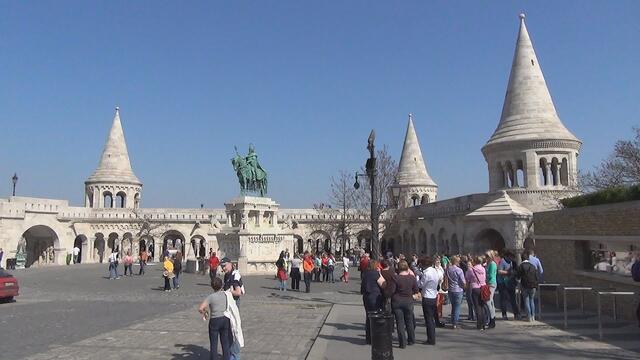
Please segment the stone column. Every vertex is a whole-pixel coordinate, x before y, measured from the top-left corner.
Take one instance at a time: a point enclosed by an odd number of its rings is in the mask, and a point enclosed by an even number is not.
[[[257,212],[256,222],[256,226],[259,227],[262,225],[263,219],[263,212],[259,210]]]
[[[556,170],[557,176],[558,177],[556,177],[558,181],[557,182],[558,185],[563,185],[562,180],[562,163],[560,162],[558,162]]]
[[[519,187],[519,185],[517,175],[517,161],[516,164],[516,168],[511,170],[514,172],[512,173],[513,179],[513,183],[514,187]]]
[[[546,166],[546,185],[548,186],[552,186],[553,184],[553,179],[551,167],[551,163],[547,161]]]
[[[502,167],[503,176],[504,180],[504,188],[508,188],[509,186],[509,172],[507,167],[506,164],[503,164]]]

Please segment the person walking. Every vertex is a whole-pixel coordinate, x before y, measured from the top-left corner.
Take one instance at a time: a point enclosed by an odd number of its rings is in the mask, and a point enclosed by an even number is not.
[[[117,273],[117,253],[113,252],[109,255],[108,261],[109,275],[109,279],[119,279],[119,277]]]
[[[335,259],[333,255],[334,254],[329,253],[327,262],[328,274],[328,279],[331,283],[335,283],[334,273],[335,267]]]
[[[413,310],[413,295],[419,292],[415,276],[409,270],[409,266],[406,260],[401,260],[398,265],[398,273],[388,285],[393,294],[391,300],[391,307],[395,317],[400,349],[404,348],[408,345],[413,345],[415,342],[415,320]]]
[[[302,261],[300,258],[299,254],[296,253],[291,261],[290,267],[291,267],[290,273],[291,283],[291,289],[294,290],[299,291],[300,282],[301,278],[301,273],[300,269],[302,265]]]
[[[494,296],[497,285],[497,265],[494,259],[496,256],[496,252],[492,250],[488,250],[485,255],[486,271],[486,282],[489,287],[490,291],[490,297],[487,303],[489,314],[487,324],[489,328],[495,328],[495,309]]]
[[[164,258],[163,267],[164,289],[165,292],[170,292],[171,290],[170,279],[174,277],[173,269],[174,267],[172,262],[169,256],[165,256]]]
[[[78,259],[80,252],[80,248],[78,246],[74,246],[73,251],[72,249],[73,259],[73,264],[77,264],[78,263]]]
[[[486,330],[484,308],[484,302],[481,298],[481,287],[486,285],[486,273],[485,269],[482,265],[483,259],[482,257],[474,257],[469,263],[469,268],[465,276],[465,279],[469,287],[470,287],[476,320],[476,328],[479,330]]]
[[[520,278],[524,300],[526,310],[529,322],[535,322],[535,296],[539,281],[539,272],[535,265],[532,264],[529,260],[529,254],[525,251],[522,256],[522,263],[518,266],[516,275],[519,280]]]
[[[368,314],[370,312],[375,312],[383,310],[383,300],[381,286],[383,286],[385,282],[384,278],[381,276],[377,261],[370,261],[366,270],[362,272],[362,278],[360,292],[362,296],[365,310],[365,335],[366,343],[370,345],[372,341],[370,329],[370,322]]]
[[[303,261],[304,280],[305,286],[305,292],[308,293],[310,292],[310,288],[313,272],[314,274],[314,262],[311,256],[308,251],[305,251]]]
[[[129,274],[129,276],[133,276],[132,269],[133,257],[132,259],[131,253],[132,252],[128,251],[127,252],[124,258],[123,257],[124,271],[124,276],[127,276],[127,271]]]
[[[227,297],[224,291],[220,291],[222,288],[222,279],[215,277],[211,280],[211,286],[213,293],[209,295],[205,299],[200,305],[198,310],[203,315],[203,319],[209,321],[209,325],[210,355],[209,359],[215,360],[219,359],[218,348],[218,337],[220,340],[222,351],[222,360],[230,360],[230,351],[233,340],[230,321],[224,314],[227,308]]]
[[[539,277],[539,283],[543,283],[543,277],[544,271],[542,265],[542,264],[539,258],[535,256],[535,254],[533,250],[525,250],[525,252],[524,253],[528,255],[528,259],[531,264],[536,267]]]
[[[174,263],[174,267],[173,271],[174,275],[173,280],[173,288],[176,289],[180,288],[180,277],[182,270],[182,261],[183,257],[181,251],[177,251],[175,256]]]
[[[149,254],[148,253],[146,250],[142,250],[140,253],[139,258],[139,263],[140,267],[139,272],[139,276],[145,274],[145,269],[147,262]]]
[[[314,257],[314,264],[315,282],[321,282],[321,277],[322,273],[321,268],[322,270],[322,261],[320,257],[316,254]]]
[[[285,253],[286,252],[282,251],[279,256],[279,258],[276,262],[277,269],[278,287],[280,291],[285,291],[286,293],[287,283],[287,278],[288,280],[286,266]]]
[[[213,252],[211,248],[211,254],[209,258],[209,272],[210,278],[211,280],[217,276],[217,271],[219,264],[220,266],[220,261],[216,254],[216,252]]]
[[[447,278],[449,299],[451,304],[451,321],[453,329],[457,329],[459,324],[460,312],[466,282],[464,274],[462,270],[459,266],[460,261],[460,257],[456,255],[451,258],[450,264],[445,271],[445,275]]]
[[[349,257],[345,254],[343,257],[342,262],[343,260],[343,273],[340,278],[340,280],[346,282],[344,283],[348,283],[349,277],[349,271],[350,261]]]
[[[510,304],[514,315],[514,320],[520,319],[519,309],[516,303],[516,297],[515,293],[517,282],[515,277],[516,265],[513,254],[509,252],[505,252],[498,266],[497,284],[503,320],[507,320],[508,318],[507,314],[508,304]]]
[[[322,282],[328,282],[328,276],[329,278],[328,269],[328,257],[324,252],[321,258],[322,278]]]

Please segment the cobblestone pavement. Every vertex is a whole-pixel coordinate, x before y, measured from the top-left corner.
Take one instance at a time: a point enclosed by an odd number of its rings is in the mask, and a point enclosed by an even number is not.
[[[168,293],[161,291],[162,281],[159,266],[150,266],[146,276],[107,280],[105,265],[80,265],[14,271],[21,284],[21,294],[14,303],[0,304],[0,359],[200,359],[209,358],[207,327],[195,308],[209,292],[208,277],[183,273],[181,289]],[[247,292],[240,305],[246,344],[242,350],[243,360],[273,359],[370,359],[370,347],[364,344],[364,317],[357,279],[348,284],[313,283],[311,294],[275,291],[276,281],[270,276],[244,276]],[[459,358],[471,353],[493,359],[534,358],[565,359],[573,358],[638,359],[638,354],[627,350],[640,350],[640,333],[635,325],[609,322],[605,330],[607,343],[594,340],[597,330],[592,316],[573,316],[569,332],[558,328],[561,317],[552,311],[544,315],[548,323],[499,322],[496,329],[478,333],[468,321],[461,330],[438,329],[438,346],[432,347],[419,343],[425,339],[421,308],[416,306],[418,344],[399,350],[395,341],[394,355],[396,359],[441,358]],[[447,305],[445,315],[450,311]]]
[[[0,339],[0,359],[105,359],[126,357],[132,359],[195,359],[208,357],[208,340],[207,327],[195,308],[210,291],[208,276],[183,274],[181,289],[168,293],[161,291],[162,281],[159,266],[149,266],[145,276],[124,277],[118,280],[108,280],[105,265],[78,265],[13,271],[20,283],[21,293],[14,303],[0,304],[0,325],[2,332]],[[247,293],[242,299],[240,307],[246,343],[242,351],[243,359],[304,359],[333,304],[358,302],[357,284],[328,283],[313,283],[311,294],[288,291],[284,293],[275,290],[276,280],[267,276],[244,276]]]

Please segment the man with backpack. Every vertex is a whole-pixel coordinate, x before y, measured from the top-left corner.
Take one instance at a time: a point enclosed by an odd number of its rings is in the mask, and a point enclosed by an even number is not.
[[[524,297],[525,307],[528,317],[528,321],[531,322],[535,321],[535,298],[536,290],[538,286],[540,277],[537,267],[529,261],[529,254],[525,251],[522,255],[522,262],[518,267],[516,273],[516,277],[520,280]]]

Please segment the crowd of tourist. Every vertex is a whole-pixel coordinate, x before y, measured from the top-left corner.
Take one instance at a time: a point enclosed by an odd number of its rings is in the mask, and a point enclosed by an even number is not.
[[[533,322],[535,318],[535,299],[537,286],[542,280],[543,269],[540,261],[531,250],[525,250],[521,256],[521,264],[517,262],[513,253],[507,251],[500,254],[496,251],[490,250],[483,254],[473,256],[469,254],[452,256],[442,255],[427,256],[420,258],[414,254],[409,260],[402,254],[393,257],[392,253],[378,259],[371,259],[368,253],[360,257],[359,267],[361,274],[361,291],[366,312],[386,312],[394,314],[399,345],[403,348],[416,342],[415,332],[416,322],[413,308],[416,301],[421,302],[427,335],[426,344],[436,345],[436,328],[446,328],[443,316],[443,305],[449,304],[451,308],[449,321],[451,329],[459,329],[461,322],[461,305],[466,298],[469,310],[467,319],[475,322],[475,328],[482,331],[496,327],[496,304],[494,297],[497,289],[499,293],[500,309],[504,320],[508,319],[507,313],[509,306],[515,320],[521,319]],[[369,316],[367,316],[365,334],[367,343],[371,342],[369,323]],[[517,303],[517,288],[521,296],[522,311]]]

